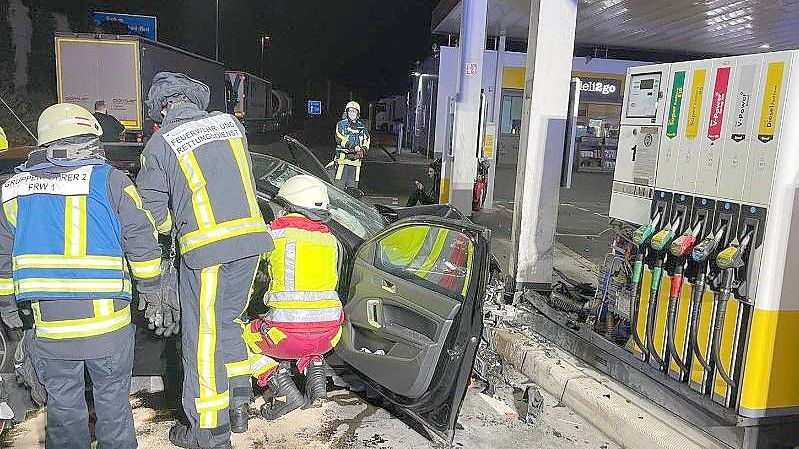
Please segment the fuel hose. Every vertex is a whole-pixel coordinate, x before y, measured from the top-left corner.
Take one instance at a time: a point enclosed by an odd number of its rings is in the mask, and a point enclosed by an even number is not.
[[[644,255],[642,253],[637,255],[633,265],[632,278],[632,292],[633,296],[632,300],[631,321],[631,334],[633,341],[642,353],[647,354],[648,352],[648,348],[640,338],[638,334],[638,324],[640,305],[640,283],[643,271],[643,263]]]
[[[706,372],[712,372],[713,368],[708,361],[708,357],[703,356],[698,340],[699,325],[701,310],[701,305],[705,287],[705,272],[700,272],[697,276],[692,293],[691,307],[692,307],[691,315],[692,317],[691,321],[690,344],[693,353]]]
[[[683,282],[683,267],[681,262],[676,268],[671,278],[670,298],[669,296],[667,323],[668,329],[667,349],[670,356],[680,369],[680,374],[686,373],[688,370],[685,363],[677,350],[675,342],[675,335],[677,310],[680,298],[680,294]]]
[[[646,337],[646,343],[649,356],[654,359],[661,369],[664,367],[664,361],[659,355],[654,345],[653,338],[655,322],[655,314],[656,316],[659,289],[662,275],[662,258],[658,258],[655,263],[652,273],[652,281],[650,289],[650,294],[647,314]]]
[[[735,272],[735,268],[726,268],[723,274],[723,285],[717,297],[717,308],[715,316],[714,334],[712,342],[712,356],[718,373],[728,386],[735,387],[736,383],[726,370],[721,360],[720,348],[722,336],[724,329],[724,322],[726,315],[726,306],[732,294],[732,285]]]

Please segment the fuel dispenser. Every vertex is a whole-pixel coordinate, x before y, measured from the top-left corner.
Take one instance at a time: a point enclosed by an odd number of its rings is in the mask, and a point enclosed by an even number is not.
[[[799,444],[799,315],[799,154],[795,149],[799,144],[799,50],[632,68],[628,71],[621,121],[618,154],[611,195],[610,216],[620,235],[636,248],[626,257],[630,275],[620,279],[629,304],[629,316],[613,318],[629,322],[628,364],[664,386],[674,398],[659,396],[658,402],[684,416],[713,416],[718,422],[700,424],[731,447],[748,448],[791,447]],[[630,376],[606,366],[605,372],[623,382]],[[639,383],[629,385],[647,395]]]

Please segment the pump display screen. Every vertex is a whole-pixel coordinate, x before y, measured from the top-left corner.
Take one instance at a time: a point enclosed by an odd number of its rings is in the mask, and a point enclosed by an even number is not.
[[[626,118],[655,118],[660,95],[661,72],[632,74],[630,78],[630,84],[626,114]]]

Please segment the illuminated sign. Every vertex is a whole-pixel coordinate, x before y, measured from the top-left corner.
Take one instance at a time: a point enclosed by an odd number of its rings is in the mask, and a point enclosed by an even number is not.
[[[580,101],[593,101],[604,102],[621,103],[623,98],[621,91],[622,80],[613,78],[598,78],[579,76],[581,84],[581,92]]]

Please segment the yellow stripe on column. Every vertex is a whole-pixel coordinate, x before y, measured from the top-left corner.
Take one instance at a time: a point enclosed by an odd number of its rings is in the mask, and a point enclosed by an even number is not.
[[[689,322],[689,317],[691,297],[693,289],[691,283],[685,282],[682,287],[680,294],[680,298],[678,306],[675,327],[675,336],[674,341],[677,352],[680,356],[681,360],[686,363],[686,367],[690,367],[690,364],[686,357],[687,352],[686,350],[690,323]],[[670,371],[676,375],[680,372],[679,367],[675,361],[671,359],[670,364]]]
[[[664,271],[660,281],[660,287],[658,294],[654,327],[653,332],[653,346],[661,359],[665,359],[666,355],[666,333],[668,309],[668,303],[670,292],[671,277],[667,275]]]
[[[649,294],[652,278],[652,274],[648,267],[644,266],[640,286],[638,312],[638,318],[635,324],[635,331],[642,343],[646,344],[646,327],[647,313],[649,301]],[[641,352],[640,348],[636,345],[634,341],[631,341],[631,347],[634,352],[640,354]]]
[[[719,349],[721,361],[726,371],[735,380],[735,374],[732,369],[734,355],[737,345],[736,339],[738,315],[740,311],[740,303],[732,298],[727,304],[724,327]],[[715,375],[713,386],[713,392],[715,396],[726,399],[728,394],[728,385],[717,372]]]
[[[447,204],[449,201],[449,197],[450,179],[447,177],[443,177],[440,181],[439,204]]]
[[[711,328],[713,317],[713,309],[714,295],[712,291],[706,288],[702,297],[700,309],[700,318],[698,326],[697,341],[700,350],[704,359],[710,362],[710,346]],[[704,387],[706,379],[706,374],[703,367],[695,355],[692,358],[690,381],[695,384]]]
[[[775,414],[785,414],[786,408],[789,414],[796,414],[799,403],[799,345],[796,341],[799,330],[799,311],[793,310],[787,311],[754,309],[744,369],[740,405],[740,412],[743,416],[754,417]]]

